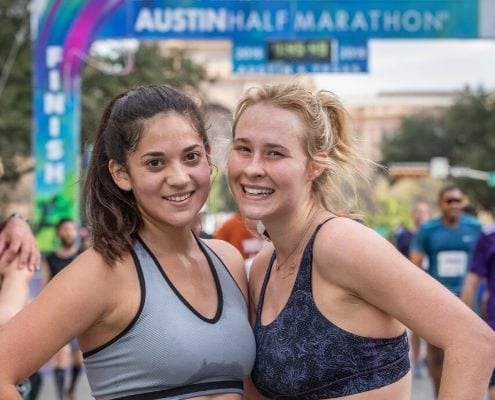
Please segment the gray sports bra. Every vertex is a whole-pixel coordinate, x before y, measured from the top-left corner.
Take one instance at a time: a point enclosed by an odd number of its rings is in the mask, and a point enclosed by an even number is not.
[[[242,380],[251,372],[255,356],[255,341],[248,319],[247,305],[240,289],[218,256],[199,239],[199,244],[208,261],[215,280],[218,297],[218,309],[214,318],[208,319],[198,313],[176,289],[152,253],[141,239],[137,238],[132,253],[138,274],[141,290],[141,303],[137,314],[127,328],[111,341],[93,350],[83,354],[86,371],[92,394],[97,400],[134,399],[184,399],[212,394],[243,392]]]

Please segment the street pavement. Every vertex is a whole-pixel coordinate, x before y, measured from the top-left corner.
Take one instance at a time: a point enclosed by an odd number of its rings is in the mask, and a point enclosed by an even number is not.
[[[411,400],[434,400],[430,379],[425,374],[419,378],[414,378],[413,383],[413,387]],[[41,390],[37,400],[57,400],[57,398],[53,381],[54,381],[51,371],[45,371],[43,375],[43,382]],[[89,386],[85,375],[81,373],[81,377],[78,383],[75,400],[92,400],[93,398],[90,393]]]

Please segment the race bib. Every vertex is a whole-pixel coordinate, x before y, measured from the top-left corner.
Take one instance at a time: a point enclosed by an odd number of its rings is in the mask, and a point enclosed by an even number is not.
[[[461,277],[465,275],[467,271],[467,267],[468,259],[467,253],[463,251],[443,251],[438,253],[437,258],[437,264],[438,276],[443,277]]]

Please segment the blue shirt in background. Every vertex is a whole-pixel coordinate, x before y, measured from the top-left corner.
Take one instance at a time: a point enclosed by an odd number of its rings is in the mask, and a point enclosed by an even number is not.
[[[416,251],[425,254],[429,260],[429,267],[427,272],[450,290],[457,295],[461,293],[464,283],[464,279],[471,261],[473,250],[481,230],[481,225],[477,219],[463,215],[462,214],[457,225],[452,227],[446,226],[440,218],[433,219],[421,225],[411,244],[411,251]]]

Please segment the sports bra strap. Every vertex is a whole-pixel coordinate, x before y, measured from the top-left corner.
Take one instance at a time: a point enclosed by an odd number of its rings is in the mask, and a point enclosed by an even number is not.
[[[305,248],[304,253],[310,248],[312,249],[313,244],[317,234],[324,224],[333,219],[337,218],[337,216],[333,216],[328,218],[319,224],[315,229]]]
[[[313,254],[313,250],[314,242],[320,229],[321,229],[324,224],[333,219],[337,218],[336,216],[328,218],[319,224],[315,229],[304,250],[300,263],[299,268],[295,282],[293,290],[299,289],[303,289],[312,295],[312,274]]]
[[[299,282],[300,280],[301,266],[305,266],[303,261],[309,256],[312,261],[312,256],[313,244],[317,234],[323,225],[329,221],[333,219],[337,218],[337,216],[333,216],[326,219],[319,224],[315,229],[311,237],[308,241],[303,252],[300,263],[298,272],[294,286],[304,284],[303,282]],[[266,289],[271,273],[276,256],[275,249],[270,258],[268,268],[266,273],[264,279],[260,293],[256,314],[257,321],[261,322],[261,314],[263,306]],[[310,285],[311,287],[311,282],[305,282]]]

